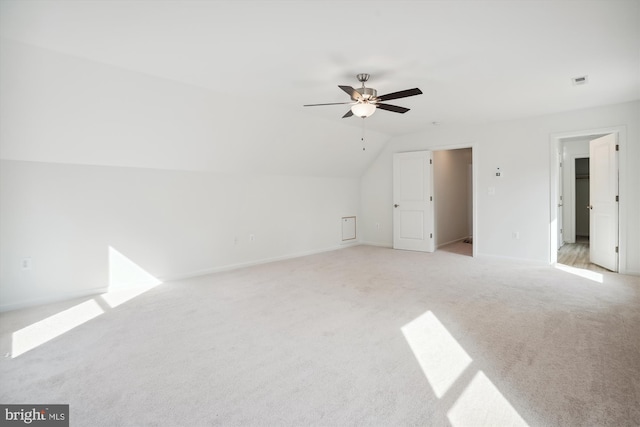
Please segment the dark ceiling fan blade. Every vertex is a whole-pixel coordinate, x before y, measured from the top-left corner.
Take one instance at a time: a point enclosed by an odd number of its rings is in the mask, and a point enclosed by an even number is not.
[[[341,117],[343,118],[347,118],[353,116],[353,112],[350,110]]]
[[[343,86],[339,85],[338,87],[348,94],[351,98],[352,100],[356,101],[360,99],[361,99],[361,94],[354,89],[353,87],[347,86]]]
[[[379,104],[376,104],[378,109],[379,108],[385,110],[403,114],[410,110],[409,108],[402,107],[381,103],[377,103]]]
[[[303,105],[303,107],[316,106],[321,106],[334,105],[338,105],[353,104],[353,102],[340,102],[336,103],[327,103],[315,104],[311,104]]]
[[[396,99],[413,96],[422,94],[421,90],[417,88],[413,88],[415,89],[410,89],[392,93],[387,94],[377,97],[377,100],[381,101],[385,101],[389,100]]]

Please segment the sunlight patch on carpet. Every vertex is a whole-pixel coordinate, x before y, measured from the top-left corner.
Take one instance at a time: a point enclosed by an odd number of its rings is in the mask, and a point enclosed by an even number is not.
[[[15,358],[59,336],[84,323],[104,313],[103,309],[92,299],[65,310],[28,326],[12,333],[12,358]]]
[[[463,349],[431,311],[428,311],[401,328],[404,335],[427,379],[437,397],[441,398],[472,361],[470,357]]]
[[[493,426],[529,426],[497,388],[482,371],[478,371],[474,377],[448,412],[447,415],[453,427],[457,427],[474,425]]]
[[[114,308],[142,294],[156,286],[146,286],[136,287],[128,289],[116,289],[100,295],[101,299],[112,308]]]
[[[103,314],[107,310],[114,308],[148,291],[162,282],[150,274],[110,245],[108,249],[109,277],[109,292],[100,295],[100,300],[95,298],[84,302],[39,321],[12,333],[11,357],[15,358]]]
[[[481,370],[472,370],[473,360],[432,312],[428,311],[400,328],[437,398],[441,399],[447,393],[457,393],[446,398],[456,398],[446,415],[453,427],[476,425],[497,426],[527,426],[527,424],[509,402]],[[459,379],[466,370],[465,378],[475,371],[473,379],[467,383]],[[463,391],[459,393],[461,386],[465,386]],[[461,383],[452,388],[457,381]]]

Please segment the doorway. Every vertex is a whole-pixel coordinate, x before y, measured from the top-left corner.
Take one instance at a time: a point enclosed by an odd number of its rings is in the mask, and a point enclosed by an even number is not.
[[[442,250],[475,257],[477,249],[477,240],[475,234],[477,217],[475,188],[476,172],[473,166],[476,154],[472,146],[467,145],[460,147],[451,147],[439,148],[432,151],[422,151],[394,153],[393,184],[393,249],[414,250],[428,252]]]
[[[571,156],[567,163],[567,175],[572,181],[569,186],[571,196],[567,201],[567,206],[571,207],[573,215],[566,214],[568,218],[566,225],[567,231],[566,235],[567,239],[558,250],[558,263],[578,268],[602,272],[608,270],[591,262],[590,257],[590,182],[590,157],[582,157],[578,154]],[[570,141],[564,148],[571,152],[571,144],[581,144],[581,141]],[[568,223],[573,220],[573,224]]]
[[[435,212],[435,242],[436,250],[443,250],[473,257],[473,155],[472,148],[461,148],[459,149],[439,150],[433,152],[433,160]]]
[[[575,224],[574,228],[575,232],[575,243],[589,243],[590,222],[589,207],[590,178],[589,171],[589,157],[586,158],[576,158],[574,162],[574,175],[575,201],[574,210]]]
[[[552,224],[555,220],[559,226],[557,232],[552,234],[552,252],[551,261],[580,268],[598,271],[618,271],[619,262],[618,258],[619,240],[617,195],[618,177],[617,150],[620,132],[613,129],[607,132],[587,132],[573,136],[552,138],[552,154],[557,152],[557,158],[551,159],[560,165],[555,176],[552,169],[552,184],[557,184],[558,193],[554,194],[552,185],[551,199],[558,202],[559,207],[555,219],[552,212]],[[594,198],[607,200],[606,207],[594,210]],[[598,151],[593,151],[599,144],[605,148]]]

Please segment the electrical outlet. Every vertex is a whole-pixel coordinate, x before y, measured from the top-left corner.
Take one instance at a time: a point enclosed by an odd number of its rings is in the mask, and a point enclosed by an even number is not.
[[[255,242],[255,236],[254,234],[250,234],[249,237],[249,241],[253,242],[254,240]]]
[[[380,223],[375,223],[376,229],[379,230],[380,228]]]
[[[518,231],[514,231],[513,233],[512,231],[512,238],[516,240],[519,240],[520,238],[520,233]]]
[[[25,258],[23,258],[21,262],[21,270],[24,271],[31,271],[32,269],[32,259],[29,257]]]

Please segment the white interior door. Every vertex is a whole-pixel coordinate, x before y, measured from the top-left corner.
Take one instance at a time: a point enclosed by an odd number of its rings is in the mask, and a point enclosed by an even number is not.
[[[562,151],[559,147],[558,152],[557,172],[558,180],[558,191],[557,210],[557,249],[559,249],[563,246],[564,242],[563,227],[563,208],[564,204],[563,179],[563,173],[562,169],[563,165],[563,160]]]
[[[393,198],[394,202],[393,227],[393,234],[394,248],[399,249],[429,252],[434,252],[434,220],[433,187],[432,152],[429,151],[394,153],[393,176]]]
[[[616,146],[617,142],[617,134],[609,134],[594,140],[590,141],[590,196],[590,261],[596,264],[613,271],[617,271],[618,251],[618,171]]]

